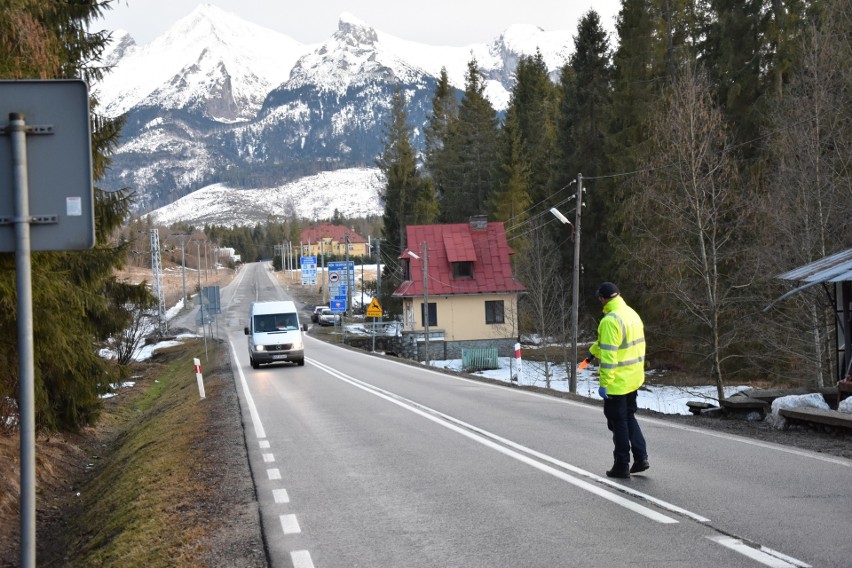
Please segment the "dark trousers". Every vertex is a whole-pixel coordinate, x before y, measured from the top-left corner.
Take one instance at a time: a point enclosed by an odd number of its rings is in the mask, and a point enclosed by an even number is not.
[[[604,413],[607,419],[608,429],[613,432],[614,452],[614,464],[626,465],[630,463],[630,455],[632,451],[634,461],[642,461],[647,460],[646,442],[635,416],[637,408],[637,391],[623,395],[609,395],[604,401]]]

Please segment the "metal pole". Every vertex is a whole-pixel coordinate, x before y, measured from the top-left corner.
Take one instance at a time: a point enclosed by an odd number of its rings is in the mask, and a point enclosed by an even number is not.
[[[577,189],[575,223],[574,256],[573,273],[572,308],[573,355],[569,388],[569,393],[576,393],[577,383],[578,341],[578,326],[579,292],[580,250],[581,228],[581,214],[583,203],[582,173],[577,175]]]
[[[10,113],[8,131],[11,141],[15,198],[16,273],[19,349],[19,394],[20,436],[20,488],[21,568],[35,568],[36,507],[35,450],[34,357],[32,302],[30,219],[28,195],[28,179],[25,116],[20,113]]]
[[[182,271],[182,285],[183,295],[182,297],[184,305],[184,308],[186,308],[187,299],[186,288],[186,281],[185,248],[185,237],[182,235],[180,235],[181,243],[181,249],[182,257],[181,255]]]
[[[425,342],[426,358],[425,362],[428,367],[430,364],[430,354],[429,331],[429,319],[428,286],[428,245],[427,241],[423,241],[423,274],[424,296],[424,320]]]

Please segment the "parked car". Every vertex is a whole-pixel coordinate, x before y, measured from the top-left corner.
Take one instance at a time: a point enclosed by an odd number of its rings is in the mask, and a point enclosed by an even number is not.
[[[318,321],[319,325],[324,326],[331,326],[336,324],[340,322],[340,316],[334,313],[328,308],[324,308],[320,313],[318,317]]]
[[[325,309],[329,309],[329,306],[325,305],[319,305],[314,308],[314,309],[311,316],[311,319],[313,323],[318,323],[320,313]]]

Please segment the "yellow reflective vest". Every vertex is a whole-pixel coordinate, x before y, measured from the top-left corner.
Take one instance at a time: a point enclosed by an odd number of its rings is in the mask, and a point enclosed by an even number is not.
[[[617,395],[627,394],[636,390],[644,383],[645,340],[643,323],[636,311],[629,307],[620,295],[605,303],[603,310],[604,316],[598,326],[598,339],[590,348],[591,354],[600,360],[600,385],[607,388],[608,394]]]

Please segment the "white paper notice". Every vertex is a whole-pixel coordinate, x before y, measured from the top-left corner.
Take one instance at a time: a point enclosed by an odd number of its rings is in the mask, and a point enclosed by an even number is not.
[[[66,197],[66,214],[69,216],[82,216],[82,197]]]

